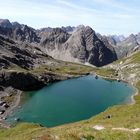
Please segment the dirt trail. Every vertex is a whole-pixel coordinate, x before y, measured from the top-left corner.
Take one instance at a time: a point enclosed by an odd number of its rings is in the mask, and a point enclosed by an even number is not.
[[[140,132],[140,128],[137,128],[131,129],[120,127],[116,127],[118,128],[112,128],[112,130],[116,131],[120,131],[133,132]],[[92,129],[98,130],[99,131],[107,129],[102,125],[96,125],[92,127],[94,128]]]

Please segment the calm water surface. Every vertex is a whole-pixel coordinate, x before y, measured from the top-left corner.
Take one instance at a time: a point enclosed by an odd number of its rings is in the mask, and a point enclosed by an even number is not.
[[[8,119],[9,122],[14,122],[14,118],[19,118],[24,122],[32,122],[41,124],[45,126],[50,127],[60,125],[66,123],[74,122],[86,119],[91,117],[103,111],[107,108],[113,105],[126,103],[131,100],[130,99],[131,95],[134,93],[134,89],[130,86],[129,86],[125,83],[121,82],[106,80],[100,78],[95,80],[95,76],[87,76],[79,78],[73,79],[72,79],[55,83],[43,88],[43,89],[29,93],[26,93],[28,98],[27,99],[24,103],[21,108],[16,110]]]

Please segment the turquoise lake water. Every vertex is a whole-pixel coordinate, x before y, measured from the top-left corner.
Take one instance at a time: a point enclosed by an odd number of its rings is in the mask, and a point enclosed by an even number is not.
[[[134,92],[134,89],[130,86],[125,83],[121,82],[113,81],[109,80],[105,80],[101,78],[95,79],[95,76],[84,76],[86,77],[77,78],[59,82],[50,85],[45,87],[40,90],[28,93],[26,93],[27,98],[23,105],[12,114],[9,116],[8,121],[13,122],[15,118],[20,118],[22,122],[31,122],[38,123],[44,126],[50,127],[82,120],[87,119],[103,111],[109,107],[114,105],[126,103],[130,101],[130,98]]]

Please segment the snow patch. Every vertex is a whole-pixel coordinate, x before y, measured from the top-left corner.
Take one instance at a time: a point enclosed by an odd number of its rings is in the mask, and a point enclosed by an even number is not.
[[[105,129],[104,126],[99,125],[95,125],[93,128],[96,130],[104,130]]]

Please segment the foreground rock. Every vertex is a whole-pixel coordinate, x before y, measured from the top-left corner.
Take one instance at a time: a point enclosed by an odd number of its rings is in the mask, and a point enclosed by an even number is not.
[[[14,88],[14,89],[18,89],[23,91],[27,91],[36,90],[41,88],[49,83],[51,83],[62,80],[69,78],[66,76],[59,75],[52,73],[43,73],[40,75],[35,75],[30,73],[18,72],[0,72],[0,85],[5,86],[3,87],[8,87],[10,86]]]

